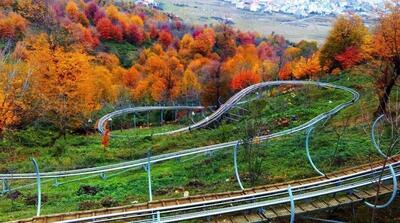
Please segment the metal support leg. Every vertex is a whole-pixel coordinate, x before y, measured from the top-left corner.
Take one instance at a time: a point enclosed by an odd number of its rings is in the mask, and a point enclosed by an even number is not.
[[[175,110],[174,113],[174,120],[177,121],[177,110]]]
[[[371,129],[371,139],[374,146],[380,155],[384,157],[385,158],[387,158],[387,156],[381,149],[379,144],[377,143],[375,135],[375,131],[377,123],[385,116],[383,115],[379,116],[373,123]]]
[[[100,177],[102,180],[106,180],[107,179],[107,175],[105,173],[101,173],[100,176]]]
[[[160,125],[162,125],[163,121],[163,110],[161,110],[160,115]]]
[[[147,112],[146,116],[147,114],[147,126],[150,126],[149,119],[149,112]]]
[[[148,177],[148,186],[149,200],[151,203],[152,199],[152,189],[151,172],[151,155],[149,151],[148,153],[146,169]]]
[[[134,128],[136,128],[136,113],[134,113],[133,116]]]
[[[5,194],[9,192],[10,190],[9,184],[7,179],[3,179],[2,182],[2,194]]]
[[[61,184],[58,182],[58,178],[55,178],[55,182],[54,182],[53,186],[57,187]]]
[[[157,215],[157,223],[160,223],[161,221],[160,216],[160,212],[158,210]]]
[[[388,207],[393,201],[395,198],[396,197],[398,188],[397,177],[392,165],[391,163],[389,166],[390,171],[392,175],[393,181],[393,190],[392,194],[390,198],[386,203],[382,205],[372,204],[366,201],[365,202],[366,205],[372,208],[376,209],[380,209]]]
[[[292,191],[290,184],[288,187],[288,191],[290,200],[290,207],[291,205],[290,210],[291,215],[290,218],[290,223],[294,223],[295,219],[295,208],[294,199]]]
[[[237,159],[237,150],[239,146],[239,143],[237,143],[234,147],[233,153],[234,165],[235,175],[239,185],[242,191],[243,189],[244,191],[244,188],[241,182],[240,177],[238,170]]]
[[[41,180],[40,176],[39,167],[37,161],[33,158],[31,158],[32,162],[33,163],[36,175],[37,183],[37,214],[35,215],[40,216],[41,206]]]
[[[327,176],[319,170],[314,163],[311,157],[309,149],[309,142],[311,134],[314,129],[314,127],[312,127],[307,130],[306,143],[305,141],[306,152],[307,158],[309,162],[312,167],[318,174],[322,176]]]

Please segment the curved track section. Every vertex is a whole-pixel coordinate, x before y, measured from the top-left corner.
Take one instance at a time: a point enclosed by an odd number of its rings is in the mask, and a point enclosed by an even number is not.
[[[231,109],[240,103],[240,100],[246,96],[256,91],[270,87],[285,85],[294,85],[298,86],[307,85],[312,85],[324,88],[332,88],[342,90],[351,93],[353,96],[353,100],[339,106],[333,110],[330,111],[331,115],[336,113],[345,107],[346,107],[353,103],[359,99],[359,93],[353,89],[337,85],[327,83],[308,81],[272,81],[270,82],[263,82],[258,84],[252,85],[244,89],[237,93],[233,96],[225,103],[220,106],[216,111],[202,120],[189,126],[185,127],[175,130],[162,133],[154,134],[157,135],[167,135],[191,131],[192,130],[203,128],[218,120]],[[99,120],[97,128],[100,133],[104,133],[104,127],[107,120],[111,118],[131,113],[158,110],[189,109],[205,109],[201,106],[197,107],[183,106],[172,106],[168,107],[156,106],[152,106],[148,107],[139,107],[120,110],[109,114],[103,117]]]
[[[323,121],[359,100],[359,93],[353,89],[342,86],[326,83],[307,81],[273,81],[271,82],[264,82],[250,86],[242,90],[229,99],[229,100],[213,113],[202,120],[190,126],[161,134],[173,134],[202,128],[207,126],[220,118],[231,109],[235,107],[244,97],[258,90],[274,86],[289,85],[301,86],[306,85],[311,85],[323,88],[343,90],[342,91],[350,93],[352,95],[352,99],[335,107],[329,111],[319,115],[308,121],[296,127],[279,132],[258,137],[262,141],[274,138],[295,133],[309,128]],[[55,178],[87,175],[100,174],[119,170],[137,168],[147,164],[149,160],[146,158],[142,159],[97,167],[96,167],[62,171],[44,172],[39,174],[41,178]],[[153,156],[150,159],[151,164],[159,162],[197,154],[231,148],[237,144],[241,144],[241,140],[237,140],[218,144],[194,148],[171,153]],[[14,174],[0,174],[0,179],[35,179],[36,177],[35,173],[18,173]],[[111,117],[139,111],[134,108],[125,110],[126,113],[117,111],[103,117],[101,123],[99,120],[99,132],[104,125],[105,121]],[[166,110],[165,107],[152,107],[153,110]],[[144,107],[140,107],[141,111],[149,111]]]
[[[155,217],[159,218],[157,222],[179,222],[185,220],[202,219],[210,217],[215,217],[234,214],[240,212],[262,208],[263,210],[290,203],[292,203],[291,206],[302,205],[302,202],[310,203],[310,199],[324,197],[330,195],[334,195],[340,197],[340,193],[347,194],[353,194],[360,199],[369,198],[375,195],[370,189],[375,183],[375,177],[379,175],[382,170],[382,180],[387,182],[400,174],[400,157],[395,157],[388,162],[388,166],[382,167],[383,162],[377,162],[328,174],[330,178],[319,177],[292,182],[276,184],[268,186],[245,189],[241,191],[211,194],[207,197],[197,196],[177,199],[163,200],[156,202],[151,202],[131,207],[127,206],[101,210],[46,216],[20,221],[18,222],[64,222],[66,223],[79,222],[154,222]],[[292,196],[288,196],[288,187],[290,186],[292,192]],[[340,203],[341,199],[337,199],[335,203]],[[385,190],[385,194],[390,192],[390,190]],[[296,207],[296,214],[299,210]],[[370,191],[367,193],[363,190]]]
[[[123,109],[115,111],[104,116],[99,119],[97,126],[97,130],[102,134],[104,134],[105,130],[105,125],[108,120],[111,119],[124,115],[135,113],[149,112],[152,111],[159,111],[180,110],[203,110],[206,108],[202,106],[139,106],[141,107],[136,107]],[[161,135],[166,133],[156,133],[158,134],[153,134],[156,135]]]

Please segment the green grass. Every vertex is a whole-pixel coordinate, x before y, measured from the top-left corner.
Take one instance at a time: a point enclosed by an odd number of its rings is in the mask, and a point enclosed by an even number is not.
[[[150,148],[153,155],[160,154],[239,139],[247,116],[243,116],[241,121],[232,123],[224,122],[216,128],[198,130],[173,136],[151,136],[152,133],[165,131],[178,128],[185,123],[172,123],[159,127],[124,130],[114,130],[113,134],[128,136],[111,139],[110,147],[105,150],[100,146],[101,137],[95,134],[87,136],[68,135],[66,140],[59,140],[55,146],[44,146],[49,133],[48,131],[29,131],[19,134],[28,135],[32,142],[19,136],[19,142],[1,142],[0,147],[0,172],[32,172],[33,167],[29,160],[30,155],[36,157],[39,162],[41,171],[61,170],[88,167],[133,160],[145,157]],[[356,74],[341,74],[340,76],[328,77],[327,81],[357,89],[363,95],[360,102],[342,111],[327,122],[318,126],[311,139],[311,153],[317,166],[324,172],[330,172],[345,167],[358,165],[378,158],[372,147],[367,131],[371,119],[364,119],[360,112],[371,113],[377,104],[369,77]],[[152,166],[152,175],[154,199],[182,197],[184,189],[189,191],[191,195],[235,190],[239,189],[234,177],[232,158],[232,149],[158,163]],[[75,211],[79,209],[79,204],[85,201],[95,201],[93,208],[99,207],[102,197],[111,196],[120,205],[147,201],[147,183],[146,173],[141,169],[118,173],[110,173],[107,179],[103,180],[98,176],[64,184],[58,187],[53,186],[54,181],[44,183],[42,187],[48,201],[43,205],[42,214]],[[251,111],[260,110],[252,116],[257,116],[266,130],[270,132],[275,132],[297,126],[351,98],[349,94],[336,90],[305,87],[287,93],[269,92],[276,95],[243,106]],[[317,176],[307,162],[304,147],[305,132],[270,140],[257,146],[262,160],[262,173],[257,185],[280,182]],[[30,217],[34,215],[35,207],[24,203],[24,197],[35,193],[33,187],[19,190],[23,195],[14,202],[4,196],[0,198],[0,221]],[[239,148],[239,168],[245,187],[250,186],[245,158],[247,152]],[[76,194],[81,185],[99,186],[100,192],[93,196]],[[113,119],[113,128],[118,129],[123,120],[132,120],[132,116]],[[154,126],[158,125],[159,113],[155,112],[151,117]],[[12,182],[11,188],[28,183],[29,182]],[[59,179],[60,182],[67,182],[75,179]],[[288,120],[288,124],[282,124],[281,120]],[[142,124],[146,123],[143,117]],[[232,112],[238,113],[239,109]],[[20,143],[25,142],[25,147]],[[41,135],[35,136],[35,132]]]
[[[139,55],[138,48],[135,46],[129,43],[125,42],[121,43],[109,41],[106,41],[102,43],[107,47],[110,52],[118,56],[120,60],[122,65],[125,67],[130,67],[132,64],[133,59],[137,58]]]

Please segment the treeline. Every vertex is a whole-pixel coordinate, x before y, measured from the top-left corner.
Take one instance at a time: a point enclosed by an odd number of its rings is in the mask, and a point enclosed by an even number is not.
[[[1,0],[0,5],[0,46],[2,50],[0,72],[0,134],[7,129],[24,126],[34,120],[49,122],[64,134],[67,130],[81,127],[92,115],[106,104],[113,104],[129,101],[136,103],[181,103],[194,102],[206,105],[217,105],[230,97],[233,93],[257,82],[280,79],[316,79],[328,73],[334,74],[359,64],[374,61],[387,66],[386,70],[378,73],[377,83],[380,87],[381,101],[385,104],[389,81],[394,60],[397,58],[397,33],[390,26],[392,21],[400,25],[398,6],[390,7],[391,13],[383,15],[376,29],[372,32],[368,31],[361,19],[356,16],[341,17],[337,21],[325,44],[319,49],[316,42],[302,41],[298,43],[290,43],[281,36],[274,34],[264,36],[257,33],[242,32],[224,24],[209,26],[195,26],[185,23],[178,18],[152,9],[137,6],[131,3],[121,3],[115,4],[99,0]],[[109,45],[118,45],[120,49],[128,48],[136,50],[131,57],[112,51]],[[394,35],[393,44],[387,45],[387,35]]]

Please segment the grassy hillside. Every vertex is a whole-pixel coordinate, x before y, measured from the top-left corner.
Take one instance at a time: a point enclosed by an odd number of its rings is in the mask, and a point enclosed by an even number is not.
[[[199,130],[174,136],[151,137],[149,134],[179,127],[177,123],[149,129],[115,130],[114,134],[131,135],[126,138],[112,138],[110,147],[105,150],[100,146],[101,137],[96,134],[85,136],[70,135],[64,140],[58,140],[54,146],[48,146],[51,135],[50,131],[43,129],[30,129],[12,134],[0,147],[0,172],[32,172],[33,168],[29,160],[31,156],[37,158],[41,171],[64,170],[96,166],[143,158],[150,148],[152,154],[160,154],[238,139],[243,136],[243,129],[250,114],[246,114],[239,122],[224,122],[216,128]],[[377,158],[376,153],[371,146],[368,133],[370,120],[367,114],[371,114],[377,105],[370,78],[361,74],[351,73],[345,73],[322,80],[350,87],[359,91],[362,99],[355,105],[344,110],[323,125],[317,127],[311,141],[311,152],[316,164],[322,170],[328,172],[345,167],[358,165]],[[46,200],[42,208],[42,214],[47,214],[119,205],[147,201],[147,180],[145,171],[141,169],[107,174],[107,179],[103,179],[98,176],[92,176],[86,179],[58,179],[59,186],[53,186],[54,180],[43,182],[42,189]],[[183,191],[187,190],[191,195],[239,189],[234,177],[232,155],[232,149],[169,161],[152,165],[152,175],[154,199],[183,196]],[[351,95],[336,90],[305,87],[287,91],[270,90],[263,100],[245,105],[268,132],[275,132],[297,126],[351,98]],[[307,162],[304,146],[305,132],[268,141],[257,146],[257,156],[260,160],[261,175],[255,184],[259,185],[309,177],[317,175]],[[14,197],[8,195],[0,197],[0,221],[23,218],[33,216],[35,211],[34,200],[35,191],[32,187],[17,189],[19,193],[13,192]],[[239,149],[239,169],[246,188],[250,186],[247,157],[244,149]],[[94,187],[98,192],[92,195],[83,193],[82,185]],[[23,184],[35,183],[31,182],[11,182],[11,189]],[[119,126],[117,118],[113,124],[115,129]],[[160,114],[152,114],[155,121]]]

